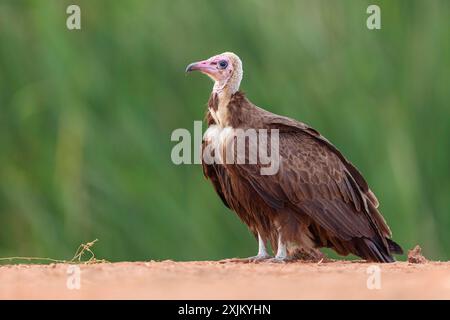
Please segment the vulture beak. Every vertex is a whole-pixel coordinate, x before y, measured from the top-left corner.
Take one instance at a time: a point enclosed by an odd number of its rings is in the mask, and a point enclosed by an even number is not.
[[[212,65],[211,61],[207,60],[202,61],[196,62],[190,64],[187,66],[185,71],[188,72],[195,71],[199,71],[206,74],[210,74],[217,70],[216,69],[214,65]]]

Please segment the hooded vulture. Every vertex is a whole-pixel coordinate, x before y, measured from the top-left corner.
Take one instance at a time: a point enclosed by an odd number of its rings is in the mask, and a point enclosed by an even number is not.
[[[402,254],[402,248],[391,239],[391,232],[378,208],[378,200],[357,168],[344,157],[340,151],[316,130],[301,122],[274,114],[256,106],[239,89],[243,74],[242,62],[235,53],[226,52],[202,61],[191,63],[185,72],[198,71],[209,76],[215,82],[209,99],[206,119],[208,126],[202,141],[202,164],[204,175],[212,184],[225,206],[234,211],[259,241],[258,254],[245,261],[269,260],[276,262],[305,257],[318,259],[323,256],[319,249],[325,247],[331,248],[341,255],[354,254],[366,260],[376,262],[394,262],[393,254]],[[244,139],[244,154],[237,155],[236,140],[241,132],[267,132],[265,140],[258,136],[256,143],[270,140],[270,153],[276,152],[277,163],[275,172],[263,174],[262,169],[268,165],[259,158],[252,162],[251,156],[256,154],[248,150],[254,143]],[[230,154],[237,157],[239,161],[224,161],[225,156]],[[270,256],[266,247],[269,242],[275,253],[274,259]]]

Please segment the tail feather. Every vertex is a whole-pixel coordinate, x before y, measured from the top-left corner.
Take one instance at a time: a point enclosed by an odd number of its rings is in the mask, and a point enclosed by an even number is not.
[[[366,238],[360,238],[355,241],[355,253],[359,256],[366,260],[375,262],[388,263],[395,262],[395,260],[391,254],[390,249],[386,248],[383,244],[375,240]]]
[[[389,249],[390,252],[395,254],[399,254],[400,255],[404,253],[403,250],[400,245],[397,244],[397,243],[390,239],[386,239],[388,243]]]

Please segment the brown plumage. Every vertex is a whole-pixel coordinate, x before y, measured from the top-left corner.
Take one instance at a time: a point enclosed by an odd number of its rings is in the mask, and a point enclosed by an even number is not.
[[[354,254],[367,260],[381,262],[393,262],[392,253],[402,253],[402,249],[390,239],[391,231],[378,209],[378,200],[359,171],[325,138],[317,131],[305,124],[292,119],[274,114],[260,108],[251,103],[242,92],[237,90],[242,76],[242,67],[239,58],[230,52],[205,60],[214,66],[224,59],[228,61],[227,68],[218,70],[223,71],[231,69],[224,77],[222,73],[217,74],[212,70],[197,69],[209,75],[216,83],[208,103],[207,120],[208,126],[218,132],[234,132],[238,129],[277,129],[279,133],[279,156],[280,164],[278,172],[273,175],[260,175],[261,163],[251,164],[247,161],[243,164],[207,163],[203,161],[202,166],[205,177],[211,181],[215,190],[226,206],[237,213],[239,217],[260,240],[260,253],[255,259],[264,259],[268,257],[265,248],[265,242],[269,240],[280,261],[302,255],[317,258],[320,254],[317,248],[328,247],[343,255]],[[203,143],[203,151],[212,141],[212,136],[207,131]],[[218,152],[226,152],[230,144],[224,142]],[[223,134],[222,139],[235,139],[232,134]]]

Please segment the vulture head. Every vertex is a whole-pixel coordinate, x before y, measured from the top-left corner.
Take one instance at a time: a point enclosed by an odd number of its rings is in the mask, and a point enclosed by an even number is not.
[[[239,57],[235,54],[231,52],[226,52],[215,56],[214,56],[206,60],[195,62],[188,65],[185,72],[198,71],[207,75],[215,82],[213,91],[219,93],[225,93],[232,94],[238,91],[243,74],[242,63]]]

